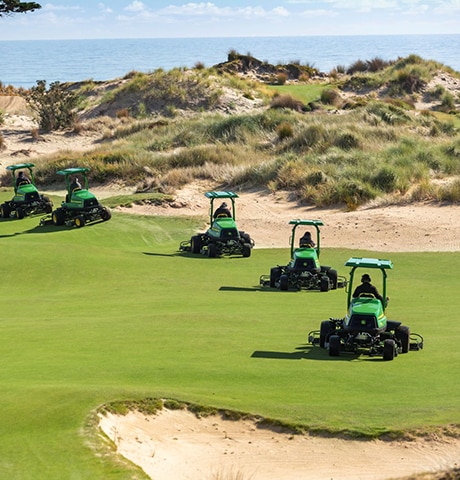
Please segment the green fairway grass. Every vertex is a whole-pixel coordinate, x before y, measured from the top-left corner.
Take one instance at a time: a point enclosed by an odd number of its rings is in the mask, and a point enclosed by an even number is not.
[[[289,249],[253,249],[251,257],[211,259],[178,252],[180,242],[189,238],[203,223],[196,220],[115,214],[110,221],[78,228],[38,227],[38,217],[21,220],[0,220],[2,310],[0,324],[0,348],[2,363],[0,374],[0,477],[11,479],[121,479],[144,478],[136,468],[115,462],[95,433],[94,411],[107,402],[147,398],[170,398],[219,408],[232,409],[314,429],[370,435],[416,429],[430,429],[460,422],[459,341],[460,336],[458,282],[460,253],[379,253],[322,247],[321,263],[336,268],[341,275],[349,274],[343,265],[350,256],[372,256],[391,259],[396,267],[388,273],[389,318],[401,321],[425,337],[425,350],[400,355],[390,363],[377,358],[346,356],[331,359],[325,350],[307,345],[308,331],[318,329],[322,320],[345,315],[346,295],[344,289],[328,292],[283,292],[259,287],[259,275],[268,274],[272,266],[288,263]],[[257,231],[249,232],[257,244]]]

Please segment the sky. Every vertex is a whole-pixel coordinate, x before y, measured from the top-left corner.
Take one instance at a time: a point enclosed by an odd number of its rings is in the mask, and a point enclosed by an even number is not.
[[[219,37],[349,35],[440,34],[460,34],[460,0],[258,0],[254,1],[240,0],[216,0],[208,2],[199,2],[175,0],[107,0],[103,2],[96,0],[77,0],[46,2],[38,0],[42,8],[34,12],[13,15],[0,18],[0,40],[127,38]]]

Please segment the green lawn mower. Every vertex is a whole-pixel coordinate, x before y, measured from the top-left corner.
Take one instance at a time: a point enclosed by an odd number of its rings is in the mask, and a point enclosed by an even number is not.
[[[6,167],[12,174],[14,189],[14,196],[12,200],[4,202],[0,207],[1,211],[2,218],[12,218],[21,219],[27,216],[38,215],[52,212],[53,204],[48,196],[40,194],[36,188],[33,167],[36,166],[32,163],[20,163],[22,164],[11,165]],[[28,176],[24,174],[24,170],[28,171]]]
[[[90,168],[82,168],[69,168],[57,171],[56,173],[65,177],[66,187],[67,192],[66,197],[59,208],[55,209],[52,213],[51,218],[52,223],[57,226],[65,225],[70,226],[76,225],[79,229],[90,222],[101,221],[108,221],[111,217],[111,211],[106,207],[101,205],[95,195],[88,190],[88,182],[87,173]],[[78,176],[83,177],[83,186],[78,182]],[[44,219],[42,223],[46,223],[49,219]]]
[[[372,356],[382,356],[384,360],[393,360],[397,355],[406,353],[410,350],[421,350],[423,346],[423,339],[421,335],[411,333],[409,327],[402,325],[400,321],[387,320],[386,309],[388,302],[386,285],[387,271],[393,268],[393,263],[389,260],[370,258],[360,258],[352,257],[344,265],[351,268],[347,296],[347,312],[344,318],[331,318],[322,322],[319,331],[310,332],[308,338],[310,343],[327,349],[330,356],[334,357],[344,353],[359,354],[363,353]],[[370,293],[362,293],[354,297],[353,283],[355,272],[358,268],[372,269],[381,272],[383,289],[380,299]]]
[[[320,253],[320,227],[325,224],[320,220],[304,220],[296,219],[289,222],[292,227],[292,231],[290,240],[291,246],[290,250],[291,260],[286,266],[278,266],[271,268],[270,275],[261,275],[259,284],[265,287],[277,288],[283,291],[294,290],[318,290],[322,292],[345,287],[346,283],[345,277],[339,276],[336,270],[328,266],[322,266],[319,261]],[[299,226],[307,226],[314,227],[316,231],[316,243],[311,237],[310,232],[307,232],[300,238],[298,247],[296,244],[296,234]]]
[[[236,193],[228,191],[212,191],[204,194],[210,201],[210,222],[211,227],[204,233],[200,233],[191,237],[190,241],[185,241],[180,244],[180,251],[187,251],[192,253],[205,255],[211,258],[222,256],[227,256],[240,255],[244,257],[250,257],[252,249],[255,243],[248,234],[237,229],[236,218],[235,199],[239,197]],[[231,211],[224,202],[216,209],[214,209],[214,202],[218,200],[230,200],[231,204]]]

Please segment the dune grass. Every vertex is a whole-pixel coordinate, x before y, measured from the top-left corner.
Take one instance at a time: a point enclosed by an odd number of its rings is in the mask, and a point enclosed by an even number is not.
[[[288,259],[288,249],[255,249],[250,258],[207,259],[177,252],[180,241],[187,239],[198,229],[196,220],[114,214],[111,221],[79,229],[39,227],[37,218],[1,222],[2,260],[2,317],[0,343],[3,365],[0,375],[1,395],[0,474],[8,479],[114,478],[144,478],[136,468],[116,462],[108,445],[95,434],[95,411],[104,404],[153,398],[163,398],[253,414],[309,429],[372,436],[417,429],[428,430],[460,422],[458,407],[460,388],[455,376],[459,367],[457,271],[460,264],[459,253],[410,254],[361,252],[323,248],[322,260],[346,275],[343,265],[350,255],[377,256],[392,259],[396,268],[389,273],[390,317],[401,321],[425,337],[425,350],[398,356],[392,363],[366,357],[342,356],[332,361],[323,350],[307,345],[308,331],[319,328],[321,320],[344,315],[346,296],[343,289],[326,293],[261,291],[258,277]],[[256,241],[258,232],[250,232]]]
[[[424,87],[441,69],[457,79],[460,74],[436,62],[411,55],[392,62],[385,62],[377,57],[367,62],[358,61],[348,69],[351,74],[273,86],[213,69],[197,68],[189,70],[177,68],[167,72],[160,69],[151,73],[130,72],[119,82],[96,89],[94,82],[82,82],[73,87],[82,102],[81,107],[96,109],[91,121],[80,123],[74,134],[93,129],[101,133],[102,140],[95,150],[87,152],[63,152],[37,160],[37,183],[46,185],[56,183],[56,170],[76,165],[90,167],[90,182],[121,181],[143,192],[171,193],[174,189],[198,179],[207,179],[232,189],[251,186],[291,190],[299,200],[319,206],[341,204],[351,210],[371,200],[397,203],[420,200],[460,202],[459,190],[454,181],[460,176],[458,131],[460,124],[456,100],[444,87],[423,92]],[[437,106],[429,111],[416,111],[414,105],[424,95],[436,100]],[[1,177],[1,184],[9,185],[10,178]],[[239,55],[235,52],[228,57],[238,59]],[[258,100],[253,104],[244,104],[250,100]],[[230,93],[230,100],[223,100]]]

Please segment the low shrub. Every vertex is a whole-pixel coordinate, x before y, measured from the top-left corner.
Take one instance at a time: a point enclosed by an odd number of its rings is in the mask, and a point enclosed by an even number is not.
[[[39,125],[43,131],[48,132],[72,127],[76,117],[75,107],[77,106],[78,98],[76,94],[59,82],[52,82],[47,89],[45,80],[39,80],[37,85],[31,88],[29,93],[25,97],[28,104],[38,115]]]
[[[270,104],[270,108],[277,109],[285,108],[293,110],[299,112],[304,111],[305,107],[303,103],[299,100],[288,94],[283,95],[276,95],[272,100]]]
[[[325,104],[334,106],[338,107],[340,106],[342,101],[339,92],[335,89],[331,88],[327,88],[321,91],[321,102]]]

